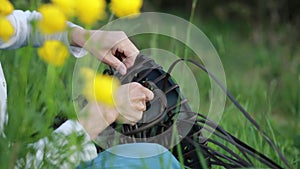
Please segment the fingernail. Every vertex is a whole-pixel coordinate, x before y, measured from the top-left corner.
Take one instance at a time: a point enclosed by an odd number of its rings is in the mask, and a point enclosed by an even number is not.
[[[126,67],[124,65],[120,65],[119,69],[118,70],[120,74],[125,75],[126,73]]]

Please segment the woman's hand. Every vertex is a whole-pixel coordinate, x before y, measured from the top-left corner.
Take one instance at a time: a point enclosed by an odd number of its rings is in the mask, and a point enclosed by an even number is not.
[[[146,109],[146,102],[153,99],[154,95],[150,90],[144,87],[140,83],[133,82],[120,86],[114,96],[115,107],[110,107],[96,102],[92,102],[87,105],[78,115],[78,119],[81,124],[85,129],[89,135],[92,140],[96,138],[102,131],[112,123],[117,120],[122,123],[134,124],[142,118],[143,113]]]
[[[126,34],[122,31],[113,31],[91,30],[86,30],[79,28],[73,28],[71,31],[71,44],[77,46],[82,47],[88,51],[100,60],[116,69],[118,71],[123,75],[125,75],[128,67],[129,69],[134,63],[139,51],[135,46],[128,38]],[[117,53],[121,54],[122,62],[116,57],[115,57]]]
[[[116,103],[115,110],[116,111],[117,111],[119,115],[117,119],[119,122],[126,123],[134,124],[142,118],[143,113],[146,109],[146,102],[152,100],[154,96],[154,94],[148,89],[144,87],[140,84],[136,82],[131,83],[127,84],[121,86],[116,93],[114,97],[115,105]]]

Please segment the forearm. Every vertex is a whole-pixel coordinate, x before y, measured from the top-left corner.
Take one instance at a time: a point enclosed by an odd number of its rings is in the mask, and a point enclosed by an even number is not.
[[[12,14],[10,14],[7,18],[12,25],[14,29],[14,33],[10,39],[4,42],[0,38],[0,49],[17,49],[27,45],[31,45],[35,47],[39,47],[43,45],[44,41],[49,40],[58,40],[64,43],[69,49],[71,54],[76,57],[80,57],[86,54],[86,51],[82,50],[82,48],[77,48],[83,46],[78,44],[69,42],[68,36],[72,30],[85,30],[80,27],[70,22],[67,22],[68,28],[64,32],[60,32],[53,34],[42,34],[40,30],[33,27],[32,22],[35,22],[41,19],[41,13],[34,11],[30,11],[14,10]],[[75,35],[71,37],[76,37]]]
[[[83,48],[84,45],[86,41],[88,35],[88,31],[85,30],[85,29],[78,27],[72,27],[70,30],[68,36],[69,34],[69,39],[70,45]]]
[[[89,135],[91,140],[93,140],[105,129],[118,118],[118,113],[112,108],[106,107],[95,102],[92,102],[87,105],[78,115],[78,120],[85,130]]]

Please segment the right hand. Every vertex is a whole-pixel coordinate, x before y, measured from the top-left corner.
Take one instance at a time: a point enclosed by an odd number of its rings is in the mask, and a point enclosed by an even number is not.
[[[122,123],[133,124],[140,120],[142,118],[143,114],[143,113],[146,109],[146,102],[151,100],[155,97],[154,96],[153,92],[136,82],[132,82],[121,86],[115,94],[114,98],[115,104],[116,105],[114,109],[118,112],[119,116],[118,116],[117,120]]]
[[[115,103],[115,107],[110,107],[96,102],[92,102],[87,105],[83,110],[79,112],[78,116],[79,123],[83,126],[90,137],[93,140],[107,127],[112,123],[117,120],[122,123],[133,124],[140,120],[142,117],[143,113],[146,109],[146,101],[153,100],[154,94],[148,89],[138,83],[134,82],[120,86],[114,96]]]

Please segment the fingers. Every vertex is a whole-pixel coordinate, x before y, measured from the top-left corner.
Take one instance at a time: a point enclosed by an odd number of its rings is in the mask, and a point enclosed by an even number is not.
[[[134,82],[130,84],[131,86],[131,90],[132,90],[131,94],[130,99],[131,104],[134,109],[140,111],[145,111],[146,109],[146,101],[152,100],[154,97],[154,95],[152,91],[146,88],[140,84],[135,82]]]
[[[128,68],[132,67],[139,52],[139,51],[136,46],[132,43],[126,34],[122,31],[108,31],[96,30],[92,30],[88,32],[91,34],[91,35],[88,41],[85,41],[84,46],[85,49],[100,60],[118,70],[122,75],[126,74]],[[122,61],[119,60],[115,57],[117,52],[120,52],[122,55]]]
[[[146,109],[146,97],[145,95],[141,95],[135,98],[131,98],[130,102],[132,109],[139,111],[145,111]]]
[[[130,89],[136,93],[135,97],[136,96],[141,96],[144,100],[148,101],[153,99],[154,95],[153,92],[139,83],[135,82],[131,82],[133,83],[130,83]]]
[[[121,75],[125,75],[127,71],[127,69],[125,65],[121,61],[111,54],[110,53],[105,57],[104,57],[102,61],[116,69]]]
[[[124,50],[124,54],[126,58],[125,57],[124,64],[125,64],[127,68],[129,68],[133,66],[136,58],[139,52],[139,51],[133,43],[128,39],[127,40],[128,45],[125,46],[128,46],[124,49],[122,50]]]
[[[145,87],[142,88],[144,95],[145,93],[146,99],[146,101],[149,101],[153,99],[154,97],[154,95],[152,91]]]
[[[134,123],[138,121],[142,118],[144,110],[145,112],[146,110],[146,102],[153,99],[154,95],[151,90],[148,89],[136,82],[134,82],[127,84],[123,85],[120,87],[116,98],[117,102],[116,107],[119,112],[119,113],[123,118],[119,119],[121,122],[126,123],[131,122],[129,123]]]
[[[139,51],[133,43],[127,38],[119,43],[115,46],[112,52],[115,57],[118,54],[116,53],[121,53],[122,57],[121,58],[123,62],[126,66],[128,68],[132,67],[139,52]]]
[[[132,67],[139,52],[139,50],[131,43],[129,39],[126,39],[126,43],[125,41],[120,42],[113,50],[112,53],[108,53],[108,55],[102,59],[102,61],[116,69],[120,74],[125,75],[127,71],[127,67],[128,68]],[[121,53],[122,56],[121,57],[122,60],[120,60],[116,57],[117,53]],[[123,63],[122,61],[123,59]]]

